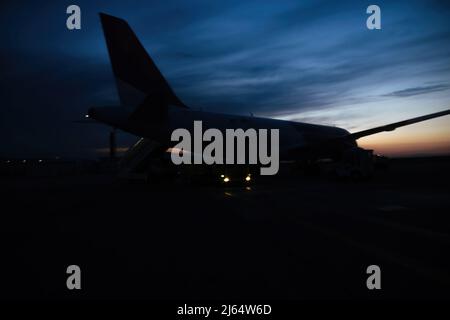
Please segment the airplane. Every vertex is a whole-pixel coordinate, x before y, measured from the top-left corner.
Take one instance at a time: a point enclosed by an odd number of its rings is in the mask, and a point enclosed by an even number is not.
[[[309,163],[326,158],[338,161],[356,155],[358,161],[366,154],[364,149],[358,147],[357,140],[363,137],[386,131],[392,131],[397,128],[450,114],[450,109],[353,133],[338,127],[249,116],[221,114],[196,110],[185,105],[176,95],[126,21],[104,13],[99,14],[120,100],[120,106],[90,107],[87,117],[140,137],[139,142],[129,150],[122,161],[127,168],[145,167],[145,163],[166,153],[175,143],[170,140],[171,132],[177,128],[192,130],[194,120],[202,120],[204,128],[216,128],[220,130],[241,128],[268,129],[279,129],[279,156],[281,161],[290,161]]]

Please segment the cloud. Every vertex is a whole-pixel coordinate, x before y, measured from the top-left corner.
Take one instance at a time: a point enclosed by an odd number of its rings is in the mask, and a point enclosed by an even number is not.
[[[437,85],[425,86],[408,88],[406,89],[395,91],[383,95],[383,96],[388,97],[408,97],[418,95],[426,94],[434,92],[443,91],[450,89],[450,85],[448,84],[439,84]]]
[[[384,14],[382,31],[368,31],[365,26],[366,3],[362,1],[264,1],[193,1],[175,0],[128,3],[120,1],[97,2],[79,0],[83,14],[82,31],[68,33],[64,21],[64,6],[49,1],[45,6],[30,3],[5,5],[8,10],[0,11],[0,17],[7,20],[9,26],[0,30],[4,45],[0,54],[2,105],[0,109],[0,136],[6,137],[2,152],[31,150],[36,146],[43,150],[62,150],[79,152],[74,145],[82,149],[103,147],[105,143],[105,128],[82,128],[67,124],[93,106],[117,103],[117,94],[97,13],[101,11],[122,17],[128,21],[178,96],[189,106],[207,111],[275,117],[332,123],[355,116],[349,107],[372,100],[386,100],[447,90],[450,82],[450,32],[448,22],[448,10],[442,10],[437,2],[425,5],[415,1],[379,2]],[[393,88],[407,88],[392,92]],[[323,111],[331,115],[327,120]]]

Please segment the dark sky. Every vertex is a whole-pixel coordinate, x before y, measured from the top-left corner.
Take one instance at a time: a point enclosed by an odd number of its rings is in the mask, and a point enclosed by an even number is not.
[[[107,146],[107,128],[101,125],[85,125],[72,122],[82,118],[90,106],[117,104],[118,100],[97,12],[105,12],[126,19],[134,30],[179,97],[188,105],[216,112],[246,114],[253,111],[254,115],[343,126],[351,131],[444,109],[450,106],[450,5],[435,1],[256,1],[185,1],[110,1],[21,1],[0,4],[1,37],[0,84],[1,99],[0,114],[0,157],[46,157],[53,156],[90,157],[99,155],[98,150]],[[82,30],[70,31],[66,28],[66,7],[71,4],[80,5],[82,14]],[[382,14],[382,30],[370,31],[366,28],[366,7],[371,4],[380,5]],[[134,139],[121,133],[120,143],[125,146]]]

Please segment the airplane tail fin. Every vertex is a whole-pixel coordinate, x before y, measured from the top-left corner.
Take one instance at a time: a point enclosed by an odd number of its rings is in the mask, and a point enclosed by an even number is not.
[[[154,99],[160,106],[161,102],[165,105],[175,105],[181,107],[186,107],[182,101],[175,95],[171,88],[126,21],[122,19],[102,13],[100,13],[101,22],[113,70],[120,99],[122,105],[126,107],[136,108],[146,101],[145,106]]]

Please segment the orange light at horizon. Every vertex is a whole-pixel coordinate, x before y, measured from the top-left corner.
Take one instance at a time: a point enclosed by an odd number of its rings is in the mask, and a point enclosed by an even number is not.
[[[450,118],[449,116],[397,129],[392,132],[385,132],[362,138],[358,140],[358,144],[365,149],[372,149],[377,153],[388,156],[440,155],[450,155]]]

